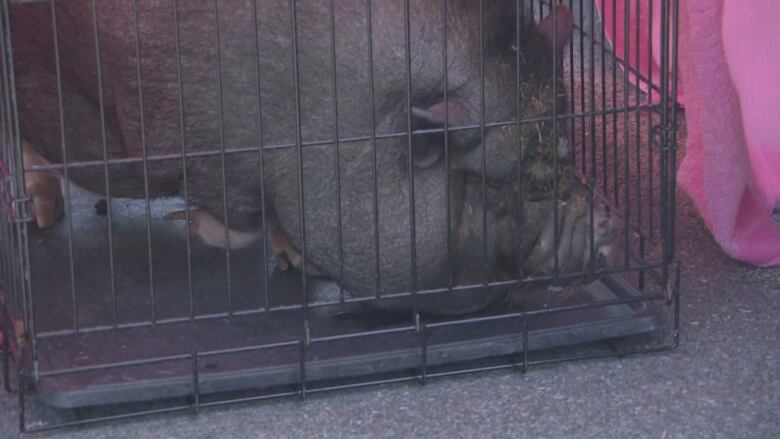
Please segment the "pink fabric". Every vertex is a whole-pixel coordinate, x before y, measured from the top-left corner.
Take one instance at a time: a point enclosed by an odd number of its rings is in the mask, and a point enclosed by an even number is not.
[[[628,39],[626,44],[625,22],[626,14],[626,2],[622,0],[594,0],[598,9],[602,15],[608,40],[614,43],[614,51],[619,58],[625,61],[628,51],[628,64],[631,68],[628,73],[629,78],[632,83],[636,83],[637,78],[634,72],[638,72],[641,78],[639,84],[641,89],[647,93],[651,93],[652,102],[657,102],[661,99],[657,92],[649,87],[650,79],[657,88],[660,84],[661,42],[661,5],[660,0],[640,0],[637,9],[637,0],[628,0]],[[682,80],[678,80],[678,102],[684,103]],[[637,26],[637,15],[640,21]],[[639,48],[637,52],[637,41]]]
[[[687,131],[686,154],[678,173],[679,183],[690,196],[716,240],[731,257],[759,266],[780,266],[780,227],[772,220],[772,210],[780,204],[780,25],[780,0],[681,0],[679,39],[680,80],[685,86],[685,99],[678,98],[685,106]],[[635,10],[629,10],[628,64],[646,78],[652,70],[654,84],[658,85],[660,52],[660,0],[639,0],[640,26],[635,28]],[[604,20],[608,35],[615,44],[617,55],[625,60],[624,19],[624,0],[605,0]],[[648,19],[652,1],[653,29],[648,29]],[[639,38],[639,63],[635,57],[637,30]],[[616,26],[612,27],[612,9],[614,5]],[[629,0],[630,6],[635,8],[638,0]]]

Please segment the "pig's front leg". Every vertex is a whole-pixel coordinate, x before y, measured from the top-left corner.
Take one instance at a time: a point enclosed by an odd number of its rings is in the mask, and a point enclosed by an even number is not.
[[[247,232],[230,229],[227,230],[227,241],[226,238],[226,232],[224,224],[209,213],[208,211],[200,209],[189,209],[190,233],[198,238],[206,244],[210,246],[222,248],[238,249],[246,248],[252,244],[260,237],[260,233]],[[169,213],[163,218],[166,220],[186,220],[188,215],[184,210]],[[187,229],[186,225],[181,229],[182,236],[186,238]]]
[[[204,209],[189,209],[190,232],[193,236],[197,236],[201,241],[210,246],[222,248],[226,248],[225,231],[225,225]],[[277,268],[281,271],[287,271],[291,266],[301,271],[303,265],[303,257],[292,244],[282,230],[270,220],[267,224],[271,248],[277,259]],[[250,246],[260,237],[260,233],[246,232],[229,229],[227,235],[230,249],[241,249]],[[163,219],[167,220],[187,220],[187,212],[182,210],[168,213]],[[307,274],[320,277],[321,271],[308,261],[305,266]],[[185,225],[181,230],[182,238],[186,239],[187,229]]]
[[[303,258],[296,248],[292,244],[282,230],[271,221],[268,221],[268,236],[270,241],[271,247],[275,254],[277,259],[277,268],[281,271],[285,271],[291,266],[301,271],[303,267]],[[322,276],[321,271],[310,262],[306,260],[306,274],[314,276]]]
[[[39,228],[46,228],[52,226],[62,214],[64,206],[59,176],[53,172],[39,171],[26,172],[25,179],[25,191],[32,201],[33,218]],[[22,146],[24,167],[49,164],[49,162],[36,152],[27,141],[23,141]]]

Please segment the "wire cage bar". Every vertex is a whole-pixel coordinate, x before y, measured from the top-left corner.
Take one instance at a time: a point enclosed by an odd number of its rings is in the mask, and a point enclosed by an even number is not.
[[[202,408],[404,381],[420,382],[465,373],[505,369],[527,372],[533,365],[662,351],[679,345],[680,264],[675,257],[675,184],[678,0],[627,0],[611,3],[612,30],[623,19],[622,60],[603,21],[605,0],[394,1],[290,0],[242,0],[231,6],[216,0],[206,3],[75,0],[2,0],[1,9],[2,80],[0,84],[0,301],[4,387],[18,393],[20,431],[37,431],[173,412],[200,412]],[[640,74],[640,30],[661,27],[661,78]],[[47,224],[42,205],[49,201],[62,205]],[[640,14],[640,3],[648,3],[650,14]]]

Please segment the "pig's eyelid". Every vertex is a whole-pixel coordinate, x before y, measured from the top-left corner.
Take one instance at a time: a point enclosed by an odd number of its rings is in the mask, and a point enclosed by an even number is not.
[[[449,97],[448,101],[454,99],[457,95],[459,93],[466,89],[468,85],[468,81],[459,78],[454,75],[450,74],[449,83],[449,89],[448,91]],[[442,100],[443,102],[443,95]]]

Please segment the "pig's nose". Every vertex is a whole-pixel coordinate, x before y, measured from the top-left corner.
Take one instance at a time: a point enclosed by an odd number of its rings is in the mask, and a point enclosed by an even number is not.
[[[614,233],[614,225],[608,209],[599,209],[594,212],[594,221],[596,226],[595,230],[596,260],[596,267],[603,268],[610,266],[614,253],[613,243]]]
[[[597,251],[596,268],[606,268],[610,266],[611,257],[612,253],[612,245],[608,244],[599,246]]]

